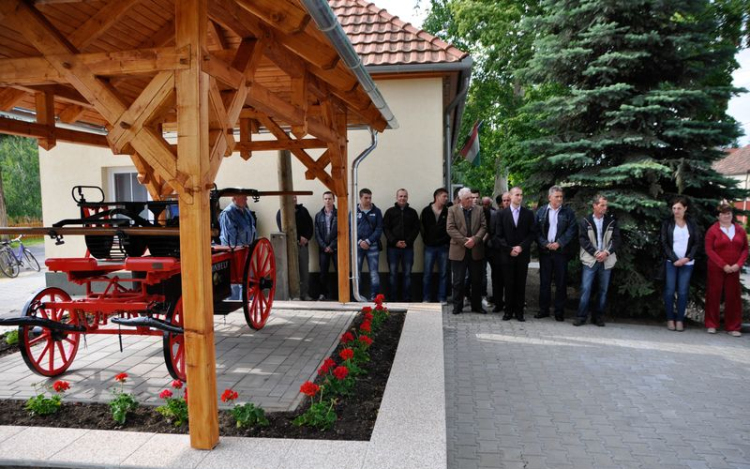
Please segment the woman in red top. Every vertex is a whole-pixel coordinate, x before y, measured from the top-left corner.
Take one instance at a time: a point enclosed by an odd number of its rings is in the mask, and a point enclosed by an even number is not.
[[[725,299],[725,327],[728,333],[735,337],[740,337],[741,319],[741,300],[740,271],[748,256],[748,244],[746,232],[741,225],[733,222],[733,212],[731,204],[722,203],[718,208],[719,213],[718,222],[712,225],[706,233],[705,242],[706,253],[708,257],[708,265],[705,307],[705,324],[708,333],[716,333],[719,326],[719,308],[723,289]]]

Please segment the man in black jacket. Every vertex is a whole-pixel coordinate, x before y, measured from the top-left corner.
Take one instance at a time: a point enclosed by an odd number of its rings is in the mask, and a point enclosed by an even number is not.
[[[424,244],[423,295],[423,302],[431,302],[432,294],[432,277],[433,267],[437,262],[439,279],[437,297],[439,302],[445,303],[447,298],[448,266],[448,255],[450,238],[447,233],[446,229],[448,209],[448,191],[444,188],[439,188],[433,192],[434,201],[423,209],[420,217],[421,227],[421,232]]]
[[[301,204],[297,204],[297,196],[293,196],[295,207],[295,220],[298,238],[298,251],[300,284],[300,295],[303,300],[308,301],[313,299],[309,295],[309,260],[308,245],[313,236],[313,221],[307,209]],[[276,215],[276,220],[279,231],[282,231],[281,222],[281,213],[279,209]]]
[[[499,213],[495,220],[493,240],[493,246],[499,246],[499,257],[502,270],[505,289],[505,313],[502,320],[509,320],[515,317],[519,321],[525,321],[524,314],[525,292],[531,244],[535,238],[536,232],[535,218],[532,211],[522,206],[523,192],[520,187],[514,187],[510,190],[511,198],[511,205]]]
[[[554,315],[556,321],[564,321],[564,308],[567,298],[566,274],[570,251],[570,247],[577,234],[577,224],[574,212],[569,207],[563,206],[563,190],[558,186],[552,186],[548,192],[549,203],[540,208],[536,215],[536,224],[538,228],[537,242],[539,246],[540,272],[540,280],[539,311],[534,317],[538,319],[548,317],[550,313],[552,279],[554,278],[556,289],[554,305]]]
[[[402,188],[396,192],[396,203],[385,212],[383,219],[383,230],[387,240],[387,252],[389,267],[389,295],[391,300],[397,300],[398,267],[400,262],[403,272],[402,295],[403,301],[410,301],[411,272],[414,260],[414,242],[419,234],[420,230],[419,214],[408,205],[408,192]]]
[[[500,246],[494,246],[491,241],[494,236],[494,230],[497,223],[497,219],[502,211],[510,206],[510,192],[505,192],[496,197],[497,209],[491,214],[491,218],[488,222],[490,233],[490,239],[486,251],[486,255],[489,260],[491,271],[491,276],[494,308],[492,312],[499,312],[503,311],[505,306],[504,293],[504,283],[502,273],[502,267],[500,263]]]
[[[330,298],[330,290],[328,284],[328,276],[329,266],[333,263],[334,269],[337,269],[337,210],[335,206],[335,196],[330,190],[323,193],[324,207],[316,214],[314,223],[315,233],[315,237],[319,247],[320,289],[319,300],[325,300]]]

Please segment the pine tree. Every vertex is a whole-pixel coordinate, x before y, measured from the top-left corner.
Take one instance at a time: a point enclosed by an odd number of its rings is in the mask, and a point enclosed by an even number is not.
[[[692,203],[690,211],[704,230],[716,220],[714,208],[721,199],[736,200],[746,197],[731,181],[715,172],[710,165],[724,156],[723,149],[740,135],[737,123],[726,114],[727,101],[739,91],[731,86],[731,73],[737,66],[734,57],[739,45],[742,18],[729,15],[727,7],[732,1],[684,0],[542,0],[543,12],[527,26],[539,32],[535,45],[535,53],[523,75],[536,84],[557,84],[565,90],[563,95],[550,98],[534,109],[550,137],[528,142],[532,157],[523,163],[536,171],[529,183],[543,192],[553,184],[565,186],[566,198],[580,216],[591,212],[591,196],[600,192],[608,198],[610,210],[620,222],[623,238],[609,303],[621,315],[662,314],[658,285],[654,281],[654,273],[662,257],[658,239],[661,220],[669,214],[667,202],[676,194],[687,195]],[[701,277],[694,279],[694,299],[702,300]]]

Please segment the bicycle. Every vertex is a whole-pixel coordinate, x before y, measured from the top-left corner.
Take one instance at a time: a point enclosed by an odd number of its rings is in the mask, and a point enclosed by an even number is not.
[[[19,275],[21,267],[25,266],[26,268],[36,270],[38,273],[41,269],[39,263],[32,253],[23,245],[22,241],[23,235],[9,241],[4,241],[0,243],[0,270],[7,277],[13,278]],[[19,242],[18,249],[11,247],[11,243]]]

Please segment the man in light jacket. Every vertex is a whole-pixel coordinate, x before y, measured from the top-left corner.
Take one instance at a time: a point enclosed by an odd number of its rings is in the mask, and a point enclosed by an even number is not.
[[[459,203],[448,209],[447,232],[450,237],[449,257],[453,275],[453,314],[460,314],[463,308],[464,296],[464,280],[468,268],[471,272],[472,285],[471,292],[471,311],[486,314],[481,303],[481,277],[484,254],[483,239],[487,231],[483,210],[473,204],[471,190],[463,187],[458,193]]]
[[[592,322],[600,327],[605,326],[603,317],[606,306],[606,297],[611,277],[612,270],[617,260],[616,253],[621,241],[619,228],[616,219],[611,215],[607,214],[607,198],[600,194],[596,194],[592,200],[593,208],[593,213],[583,218],[579,223],[580,259],[582,263],[582,273],[581,294],[577,317],[573,322],[573,326],[580,326],[586,323],[592,289],[595,277],[598,282],[599,296],[595,311],[592,315]]]

